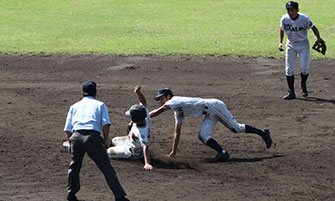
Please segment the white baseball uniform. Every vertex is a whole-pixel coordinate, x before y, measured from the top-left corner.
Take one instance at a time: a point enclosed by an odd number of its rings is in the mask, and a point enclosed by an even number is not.
[[[308,16],[302,13],[298,13],[298,18],[294,20],[290,18],[288,14],[282,16],[280,24],[280,28],[285,32],[287,36],[286,51],[286,76],[290,76],[294,75],[296,61],[297,55],[299,52],[300,62],[300,69],[301,73],[305,75],[309,74],[310,54],[310,47],[308,37],[308,30],[314,26],[314,25]]]
[[[148,146],[148,139],[152,130],[151,125],[151,121],[149,113],[149,112],[146,108],[147,116],[145,120],[145,126],[140,127],[138,126],[134,123],[132,123],[132,127],[127,136],[116,137],[112,139],[112,144],[115,145],[109,148],[108,148],[107,152],[110,158],[117,159],[135,158],[139,158],[143,156],[143,148],[141,148],[145,145]]]
[[[205,117],[199,131],[199,139],[205,144],[210,139],[215,125],[219,121],[224,125],[235,133],[240,132],[245,132],[245,124],[239,124],[228,110],[224,102],[217,99],[207,99],[187,97],[174,96],[164,104],[170,107],[174,112],[176,126],[180,124],[184,121],[185,117],[199,117],[205,114]]]

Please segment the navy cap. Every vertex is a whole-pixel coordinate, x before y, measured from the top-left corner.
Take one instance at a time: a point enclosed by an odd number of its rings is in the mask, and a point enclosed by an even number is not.
[[[127,116],[132,118],[130,119],[134,122],[140,122],[144,121],[147,116],[146,108],[142,105],[138,104],[134,104],[136,105],[131,106],[129,110],[124,114]]]
[[[165,95],[165,96],[168,95],[174,96],[173,95],[172,91],[168,88],[164,88],[164,89],[159,90],[158,94],[155,98],[156,101],[160,100],[161,97]]]
[[[288,1],[286,4],[286,9],[298,9],[298,3],[295,1]]]
[[[84,95],[93,96],[97,95],[96,94],[96,83],[92,81],[86,81],[83,85],[83,91]]]

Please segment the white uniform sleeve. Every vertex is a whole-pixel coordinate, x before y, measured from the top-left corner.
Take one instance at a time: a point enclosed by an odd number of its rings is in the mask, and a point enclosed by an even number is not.
[[[142,147],[145,145],[148,146],[148,135],[147,135],[140,133],[139,140]]]
[[[314,26],[314,25],[308,16],[307,17],[308,29],[315,27]]]
[[[282,17],[280,21],[280,29],[283,30],[284,30],[284,22],[283,24],[285,16],[286,15],[282,16]]]
[[[175,107],[176,109],[179,105],[176,100],[175,98],[169,100],[164,104],[168,106],[173,110],[175,110]]]
[[[180,125],[182,122],[183,124],[183,122],[185,118],[183,114],[177,111],[174,111],[175,123],[176,125]]]

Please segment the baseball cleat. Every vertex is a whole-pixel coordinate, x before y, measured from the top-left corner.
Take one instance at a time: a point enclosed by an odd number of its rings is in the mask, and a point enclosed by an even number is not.
[[[261,136],[265,143],[268,150],[270,148],[272,144],[272,140],[270,136],[270,131],[267,129],[265,129],[264,132],[263,136],[262,134]]]
[[[221,153],[216,156],[216,157],[212,159],[212,162],[223,162],[228,161],[228,160],[230,157],[228,153],[229,152],[224,152],[226,153]]]
[[[308,95],[308,94],[307,90],[303,90],[302,92],[302,96],[305,97],[309,96]]]
[[[307,85],[302,85],[301,88],[302,95],[303,97],[307,97],[308,96],[308,92],[306,86]]]
[[[283,97],[283,99],[288,100],[295,99],[296,97],[295,93],[291,92],[290,90],[289,93]]]

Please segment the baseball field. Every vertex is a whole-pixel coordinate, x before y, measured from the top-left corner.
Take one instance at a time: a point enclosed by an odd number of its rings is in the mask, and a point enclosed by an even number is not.
[[[198,132],[203,118],[189,118],[184,123],[177,155],[169,159],[164,156],[169,153],[172,145],[174,122],[173,112],[169,111],[152,119],[153,132],[149,140],[153,171],[144,171],[142,160],[110,160],[131,201],[166,201],[279,200],[335,200],[335,126],[334,122],[335,110],[335,62],[334,43],[335,0],[320,1],[304,0],[299,1],[302,13],[308,14],[319,30],[327,45],[327,58],[312,50],[311,70],[308,82],[309,96],[305,98],[300,95],[299,82],[299,68],[296,69],[296,85],[297,99],[286,101],[281,98],[288,92],[284,70],[284,54],[278,51],[278,33],[280,17],[285,13],[285,1],[212,0],[208,1],[187,0],[178,1],[110,0],[89,0],[67,1],[58,0],[32,1],[0,1],[0,143],[0,201],[30,200],[35,201],[53,201],[66,200],[67,169],[72,156],[61,146],[67,135],[63,132],[66,115],[70,106],[81,99],[82,84],[88,79],[97,82],[97,99],[105,102],[110,111],[111,125],[110,137],[125,135],[129,119],[123,113],[138,100],[133,91],[134,86],[141,84],[150,111],[160,105],[153,99],[159,89],[166,87],[172,88],[174,95],[222,99],[238,122],[270,129],[274,145],[268,150],[261,138],[244,133],[234,134],[218,122],[212,135],[231,155],[229,162],[211,163],[207,161],[216,153],[198,140]],[[81,201],[114,200],[113,196],[101,173],[89,157],[85,156],[81,174],[81,189],[77,195]],[[315,41],[315,36],[309,31],[310,42]]]

